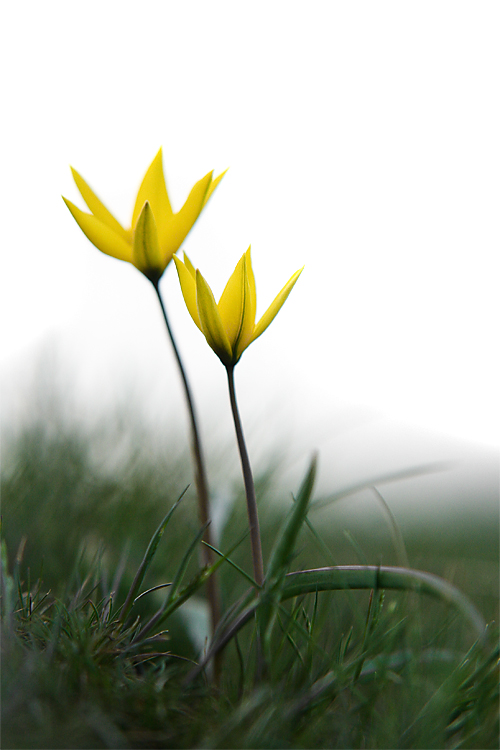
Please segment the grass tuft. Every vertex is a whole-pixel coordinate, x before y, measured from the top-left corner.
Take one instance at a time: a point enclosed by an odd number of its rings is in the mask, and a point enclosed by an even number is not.
[[[217,562],[210,568],[200,567],[197,556],[204,530],[197,527],[195,497],[185,486],[189,471],[188,457],[178,455],[168,462],[145,447],[107,468],[95,461],[95,436],[64,425],[48,430],[35,423],[11,441],[4,450],[2,569],[2,746],[10,748],[392,748],[494,748],[498,746],[498,630],[493,621],[485,631],[482,612],[492,621],[499,605],[497,591],[489,577],[499,548],[484,542],[460,587],[438,577],[463,561],[463,537],[442,544],[440,565],[423,572],[377,564],[382,552],[421,561],[427,546],[400,534],[389,511],[392,531],[383,550],[360,525],[339,528],[324,499],[312,500],[315,469],[313,462],[288,514],[274,500],[279,483],[265,471],[257,482],[265,560],[269,560],[263,592],[256,592],[249,570],[244,500],[235,486],[233,509],[220,538]],[[224,612],[213,643],[200,647],[191,637],[181,605],[201,601],[203,586],[216,567],[221,577]],[[216,649],[225,651],[219,685],[210,680],[211,660]],[[367,565],[337,566],[355,552],[343,532],[350,533]],[[191,607],[188,617],[201,618],[202,607]]]

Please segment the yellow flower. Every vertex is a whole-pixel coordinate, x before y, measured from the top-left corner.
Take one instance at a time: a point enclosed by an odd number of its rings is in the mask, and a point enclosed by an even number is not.
[[[195,269],[184,252],[184,263],[178,257],[174,257],[184,299],[191,317],[205,336],[208,343],[226,367],[234,366],[239,360],[244,350],[265,331],[280,310],[303,269],[296,272],[282,289],[261,319],[255,325],[256,305],[256,287],[251,262],[250,247],[238,263],[226,286],[218,304],[216,302],[209,286],[199,271]]]
[[[184,205],[178,213],[173,213],[168,195],[162,165],[162,152],[161,148],[149,168],[138,191],[130,229],[125,229],[107,209],[80,175],[72,168],[72,173],[77,186],[91,213],[85,213],[64,197],[66,204],[85,235],[99,250],[115,258],[132,263],[153,282],[157,283],[174,254],[180,247],[213,192],[225,173],[214,179],[211,172],[194,185]]]

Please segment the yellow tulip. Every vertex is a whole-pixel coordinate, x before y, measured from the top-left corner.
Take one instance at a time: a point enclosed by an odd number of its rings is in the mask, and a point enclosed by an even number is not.
[[[182,291],[189,313],[211,347],[226,367],[232,367],[238,362],[244,350],[266,330],[281,308],[303,269],[296,272],[282,289],[268,309],[256,325],[256,285],[251,263],[250,248],[249,247],[238,263],[226,286],[218,304],[216,303],[210,288],[200,272],[196,270],[184,252],[184,263],[178,257],[174,257]]]
[[[182,209],[175,214],[172,210],[166,187],[162,163],[162,150],[160,149],[145,175],[137,195],[130,229],[124,228],[107,209],[80,175],[72,168],[72,173],[77,186],[91,213],[85,213],[68,200],[63,198],[74,218],[88,239],[102,252],[118,259],[131,263],[156,284],[175,253],[180,247],[210,197],[225,173],[214,179],[212,171],[194,185]]]

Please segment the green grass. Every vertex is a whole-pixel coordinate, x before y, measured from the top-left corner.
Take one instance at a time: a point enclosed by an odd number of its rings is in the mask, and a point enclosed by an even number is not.
[[[480,643],[467,619],[441,599],[410,592],[374,589],[315,592],[284,600],[285,571],[339,564],[397,564],[388,529],[356,521],[336,523],[335,506],[307,513],[309,498],[297,493],[296,515],[282,525],[292,499],[277,471],[266,467],[257,477],[265,561],[273,560],[269,585],[254,616],[227,642],[220,685],[214,685],[209,668],[194,675],[200,659],[194,630],[203,632],[204,612],[196,539],[199,530],[194,493],[190,487],[171,517],[146,572],[141,592],[173,580],[190,545],[193,551],[177,590],[161,588],[142,597],[122,623],[121,609],[154,532],[191,480],[190,457],[176,447],[182,440],[161,445],[133,422],[94,431],[80,429],[57,416],[45,417],[4,440],[2,490],[3,536],[2,747],[9,748],[321,748],[491,748],[498,746],[498,517],[470,519],[462,524],[444,521],[440,528],[405,527],[404,540],[410,564],[450,579],[468,596],[490,624],[484,643]],[[242,482],[234,481],[232,509],[219,545],[225,553],[243,536],[243,540],[219,569],[225,610],[249,591],[248,579],[237,570],[251,571]],[[185,593],[192,607],[177,608],[158,628],[142,639],[137,634],[170,593],[175,607]],[[257,650],[256,622],[265,633],[263,655]],[[249,592],[244,608],[256,598]]]

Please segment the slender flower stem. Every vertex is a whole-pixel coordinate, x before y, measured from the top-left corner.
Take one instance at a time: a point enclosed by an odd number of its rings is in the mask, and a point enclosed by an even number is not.
[[[241,422],[237,405],[234,382],[234,365],[226,366],[227,373],[231,406],[235,427],[241,462],[244,480],[247,504],[251,541],[254,575],[256,583],[259,587],[263,585],[264,577],[263,558],[257,507],[255,489],[249,458],[244,438]]]
[[[189,384],[167,315],[166,310],[159,288],[159,281],[151,281],[156,291],[179,370],[183,384],[190,419],[192,451],[195,467],[195,480],[197,488],[200,521],[202,525],[210,521],[210,509],[207,477],[194,404]],[[212,574],[206,583],[210,611],[212,636],[220,619],[220,593],[216,574]],[[214,562],[212,550],[207,545],[202,545],[203,564],[210,567]],[[203,538],[206,543],[214,546],[210,524],[208,525]]]

